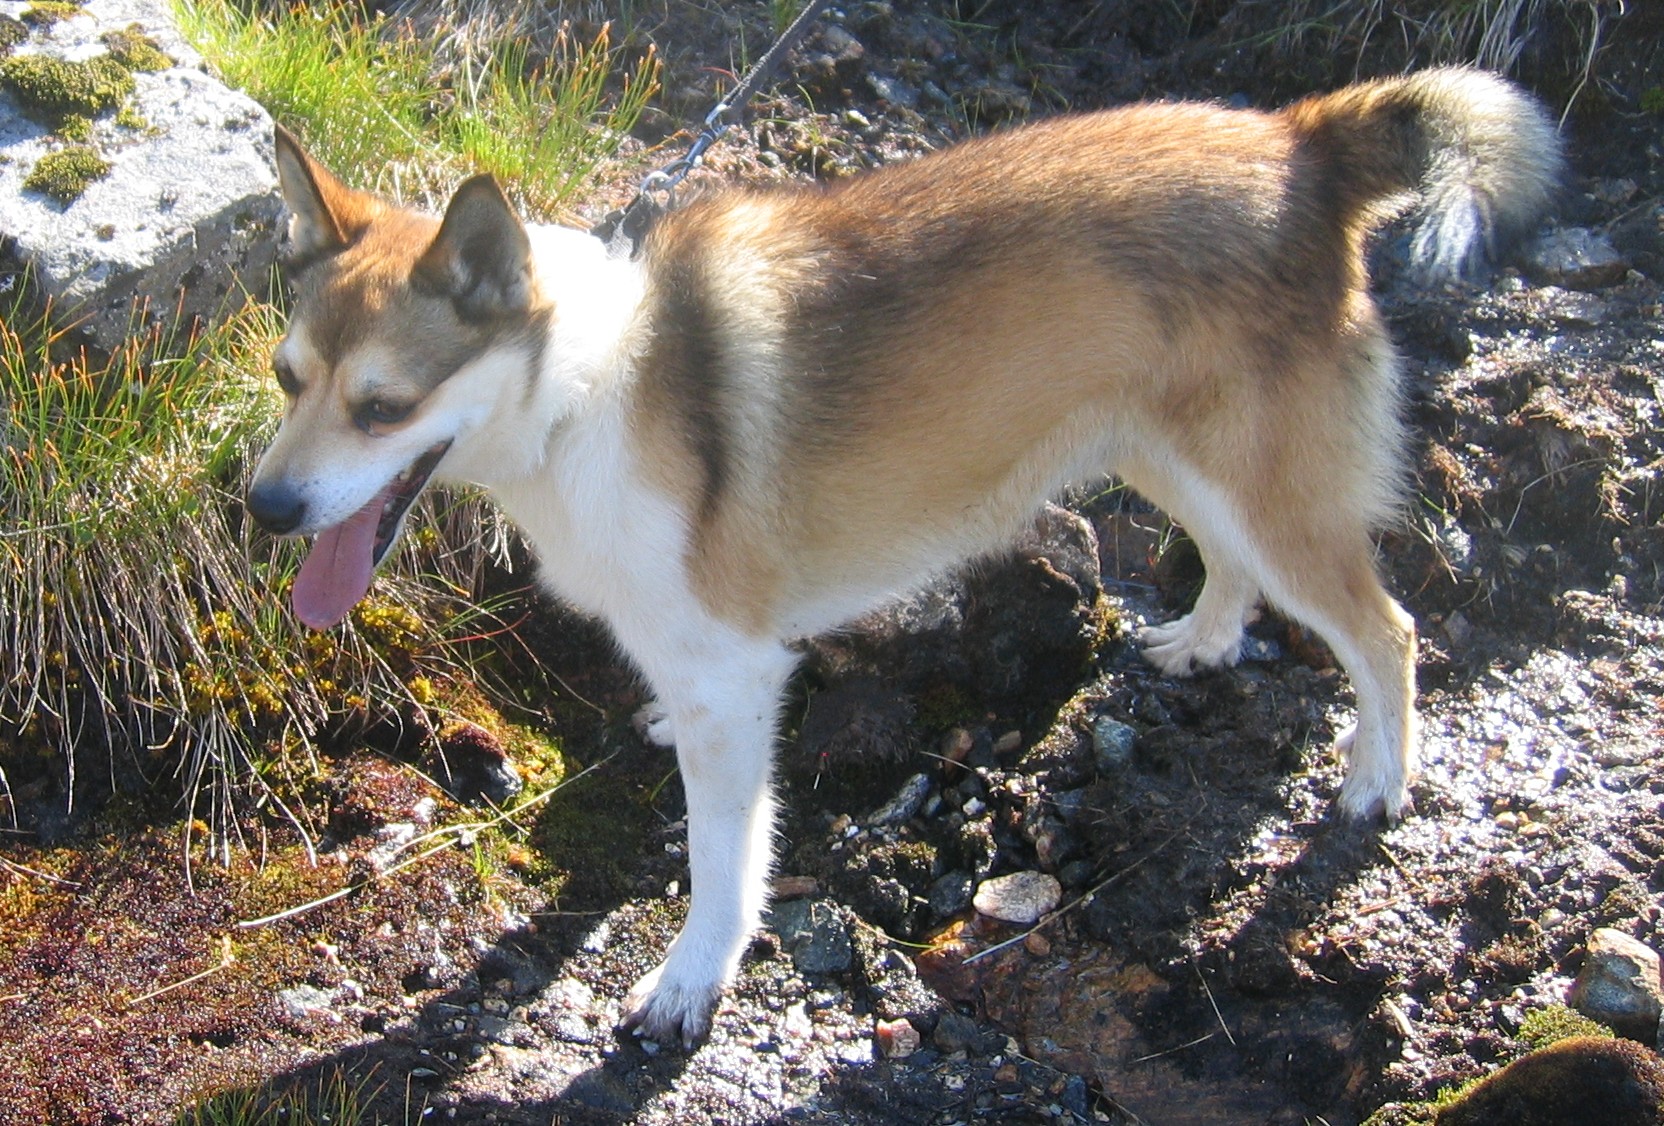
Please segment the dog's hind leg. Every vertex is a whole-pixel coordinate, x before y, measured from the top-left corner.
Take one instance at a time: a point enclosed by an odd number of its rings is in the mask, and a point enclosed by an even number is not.
[[[1224,484],[1211,481],[1175,457],[1136,459],[1123,469],[1130,483],[1182,523],[1198,544],[1208,576],[1194,612],[1177,622],[1145,632],[1150,659],[1172,674],[1211,658],[1229,661],[1239,650],[1243,619],[1260,592],[1280,610],[1317,632],[1331,646],[1353,681],[1358,711],[1357,724],[1335,742],[1349,766],[1338,804],[1347,814],[1361,818],[1381,813],[1395,821],[1409,805],[1408,784],[1415,758],[1414,681],[1415,629],[1409,615],[1388,595],[1375,571],[1366,505],[1316,493],[1288,494],[1254,508]],[[1330,482],[1331,494],[1345,493]]]
[[[652,653],[636,653],[673,730],[687,806],[692,890],[688,917],[661,964],[638,982],[626,1000],[623,1024],[650,1039],[678,1041],[690,1047],[706,1036],[720,994],[733,976],[764,905],[771,857],[773,801],[770,791],[770,762],[780,699],[796,657],[778,643],[748,638],[707,619],[685,633],[682,643],[654,644]]]
[[[1417,733],[1414,708],[1416,634],[1413,620],[1385,590],[1375,570],[1369,535],[1360,527],[1340,541],[1328,540],[1310,545],[1314,548],[1275,555],[1260,580],[1270,599],[1286,613],[1318,633],[1328,643],[1353,682],[1357,705],[1357,724],[1336,739],[1336,748],[1348,764],[1338,803],[1345,813],[1360,818],[1383,814],[1392,823],[1411,805],[1407,786],[1415,766]]]

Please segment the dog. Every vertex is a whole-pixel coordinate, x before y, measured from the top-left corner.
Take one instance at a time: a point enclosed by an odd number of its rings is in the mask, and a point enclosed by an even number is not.
[[[833,629],[937,573],[1006,544],[1060,489],[1114,473],[1173,516],[1198,543],[1207,578],[1191,613],[1143,632],[1150,661],[1173,676],[1236,661],[1246,618],[1263,599],[1330,644],[1356,689],[1356,725],[1336,741],[1348,765],[1337,806],[1352,818],[1400,817],[1415,761],[1415,626],[1376,575],[1373,534],[1395,515],[1408,471],[1397,358],[1366,284],[1365,241],[1385,220],[1419,203],[1411,258],[1435,282],[1465,273],[1547,211],[1564,163],[1554,124],[1527,94],[1485,72],[1450,67],[1355,85],[1269,113],[1193,103],[1139,105],[1030,123],[834,184],[717,190],[659,218],[636,255],[612,255],[588,232],[523,224],[489,175],[464,181],[437,218],[347,187],[279,127],[276,163],[287,208],[293,317],[272,359],[287,411],[246,492],[246,511],[272,534],[317,537],[291,592],[301,622],[328,629],[360,598],[430,479],[482,485],[534,545],[548,589],[606,624],[656,695],[652,740],[675,747],[688,805],[692,900],[683,930],[625,1001],[623,1026],[653,1040],[699,1042],[765,904],[773,819],[769,761],[796,640]]]

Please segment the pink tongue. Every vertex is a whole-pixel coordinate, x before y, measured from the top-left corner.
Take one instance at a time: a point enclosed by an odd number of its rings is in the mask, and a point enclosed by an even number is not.
[[[295,581],[292,591],[292,605],[299,620],[311,629],[324,630],[336,625],[368,591],[374,569],[373,558],[376,532],[387,495],[385,490],[346,521],[318,533]]]

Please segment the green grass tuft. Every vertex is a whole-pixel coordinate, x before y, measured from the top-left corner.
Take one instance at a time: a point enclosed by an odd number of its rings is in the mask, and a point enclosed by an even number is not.
[[[232,1090],[205,1098],[176,1119],[174,1126],[343,1126],[380,1126],[380,1120],[370,1117],[368,1107],[380,1090],[380,1084],[373,1088],[365,1081],[354,1082],[337,1069],[311,1084],[299,1084],[276,1093],[251,1090]]]
[[[229,0],[178,0],[183,29],[229,84],[242,88],[307,139],[311,152],[350,183],[411,200],[434,200],[467,172],[492,171],[534,214],[547,214],[569,198],[590,172],[615,150],[656,88],[658,65],[651,53],[624,74],[613,94],[610,79],[620,62],[605,29],[587,43],[561,27],[546,50],[536,56],[512,24],[498,29],[488,43],[436,29],[420,35],[407,24],[365,19],[357,3],[293,8],[282,14],[254,18]]]

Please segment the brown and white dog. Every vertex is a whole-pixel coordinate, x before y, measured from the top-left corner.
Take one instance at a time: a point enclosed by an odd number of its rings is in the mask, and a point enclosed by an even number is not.
[[[1414,625],[1376,577],[1371,533],[1394,513],[1405,471],[1397,360],[1367,286],[1363,246],[1373,227],[1420,200],[1413,255],[1432,277],[1453,276],[1541,215],[1561,174],[1560,142],[1540,107],[1507,83],[1474,70],[1444,69],[1351,87],[1268,114],[1200,104],[1143,105],[1034,123],[835,185],[722,191],[663,217],[636,259],[613,258],[586,232],[523,225],[489,176],[464,182],[439,221],[348,188],[279,130],[278,170],[291,217],[294,317],[273,361],[289,407],[248,493],[248,512],[275,534],[318,537],[292,595],[300,620],[327,629],[356,603],[428,477],[483,485],[536,546],[549,589],[607,623],[657,695],[656,741],[675,744],[689,809],[692,903],[683,931],[627,1000],[625,1022],[651,1038],[700,1038],[764,905],[771,841],[770,753],[795,639],[833,628],[938,571],[999,547],[1066,485],[1116,473],[1175,517],[1199,544],[1208,576],[1193,613],[1145,633],[1150,659],[1171,675],[1236,661],[1245,618],[1262,598],[1325,638],[1356,685],[1357,725],[1337,741],[1349,764],[1338,805],[1355,817],[1400,816],[1415,760]]]

